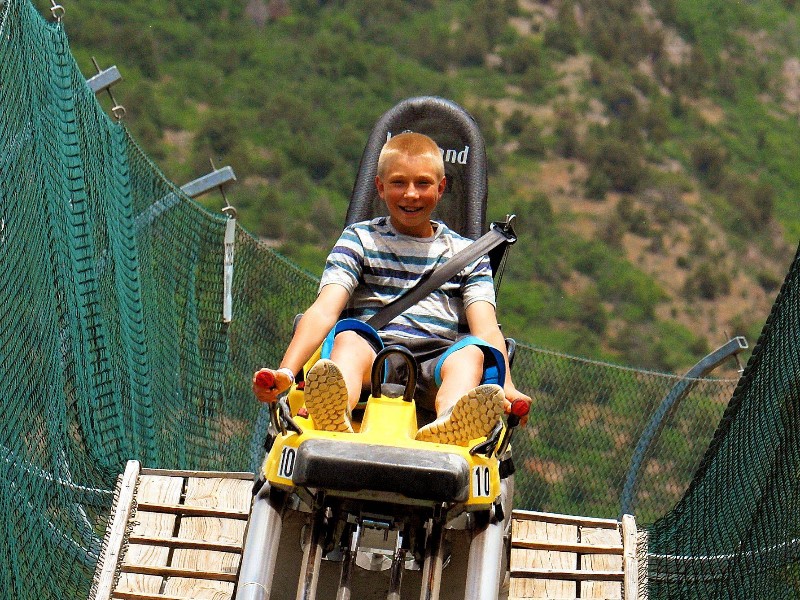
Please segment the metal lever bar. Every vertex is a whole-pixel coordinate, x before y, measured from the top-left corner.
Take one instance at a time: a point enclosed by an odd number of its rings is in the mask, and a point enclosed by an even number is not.
[[[318,506],[312,514],[312,523],[305,537],[306,544],[303,553],[296,600],[315,600],[322,556],[325,524],[325,510],[324,506]]]
[[[439,600],[443,562],[444,518],[440,515],[436,515],[429,522],[430,527],[425,552],[422,574],[422,582],[420,600]]]
[[[336,600],[350,600],[352,592],[352,575],[355,568],[357,555],[361,536],[362,528],[360,522],[356,522],[353,526],[352,533],[350,537],[350,544],[346,550],[344,556],[341,569],[340,580]]]
[[[395,551],[392,562],[390,576],[389,588],[387,596],[387,600],[401,600],[401,585],[407,549],[403,547],[403,536],[401,531],[398,534]]]

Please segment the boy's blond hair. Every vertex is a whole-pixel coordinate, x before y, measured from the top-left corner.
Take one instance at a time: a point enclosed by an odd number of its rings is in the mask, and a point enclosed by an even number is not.
[[[435,163],[437,177],[440,179],[444,177],[444,164],[441,151],[435,141],[426,135],[414,132],[404,132],[390,138],[384,145],[379,156],[377,170],[378,177],[384,178],[388,164],[394,157],[402,155],[407,156],[429,156]]]

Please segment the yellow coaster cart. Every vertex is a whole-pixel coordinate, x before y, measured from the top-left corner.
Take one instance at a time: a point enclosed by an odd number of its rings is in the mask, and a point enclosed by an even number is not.
[[[337,433],[318,430],[304,408],[302,373],[285,398],[271,408],[271,423],[266,445],[267,452],[256,487],[237,584],[236,600],[346,599],[495,600],[503,595],[507,583],[513,472],[508,443],[514,428],[529,406],[515,406],[506,423],[498,423],[488,437],[473,440],[465,447],[414,440],[420,422],[414,400],[416,364],[410,353],[400,346],[389,346],[379,353],[372,368],[371,387],[362,412],[357,410],[353,420],[355,433]],[[377,154],[388,135],[409,129],[431,135],[443,149],[449,186],[440,205],[443,220],[473,240],[484,232],[486,198],[486,176],[484,143],[473,120],[459,106],[438,97],[409,98],[389,111],[374,128],[365,151],[347,218],[348,223],[371,217],[380,206],[371,190]],[[405,385],[382,383],[382,368],[388,358],[407,361],[411,375]],[[492,256],[493,267],[497,273],[498,258]],[[507,341],[513,355],[513,340]]]

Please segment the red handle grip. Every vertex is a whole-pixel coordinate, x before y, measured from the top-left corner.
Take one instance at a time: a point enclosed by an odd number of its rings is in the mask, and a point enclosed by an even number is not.
[[[526,416],[530,410],[530,402],[523,400],[519,399],[512,402],[510,412],[513,415],[519,418]]]
[[[269,389],[275,387],[275,375],[270,371],[264,370],[259,372],[256,376],[256,384],[262,387]]]

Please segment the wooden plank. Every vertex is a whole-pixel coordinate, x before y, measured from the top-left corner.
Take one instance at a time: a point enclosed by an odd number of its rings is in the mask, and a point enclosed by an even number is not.
[[[129,539],[129,543],[157,546],[164,546],[172,548],[191,548],[224,552],[228,552],[242,554],[242,544],[233,542],[211,541],[204,539],[189,539],[174,537],[144,536],[135,536],[131,535]]]
[[[536,579],[525,576],[515,577],[515,573],[554,573],[577,570],[577,553],[537,550],[527,550],[511,546],[511,586],[508,597],[521,598],[577,598],[577,585],[575,581],[554,577]],[[512,525],[512,539],[533,541],[537,540],[553,543],[562,543],[573,544],[578,542],[578,526],[530,520],[513,520]]]
[[[231,600],[235,587],[233,583],[185,578],[178,577],[174,577],[169,580],[164,592],[173,595],[186,597],[195,600]]]
[[[253,473],[186,471],[141,468],[137,462],[138,486],[136,495],[127,501],[129,507],[136,507],[135,514],[126,519],[131,509],[120,518],[120,547],[127,529],[131,530],[123,564],[114,566],[121,573],[116,590],[97,600],[119,599],[146,600],[232,600],[249,510],[252,502]]]
[[[188,478],[185,503],[196,506],[214,507],[220,509],[232,511],[249,512],[252,501],[252,487],[251,482],[245,480],[218,478]]]
[[[232,592],[222,591],[216,590],[194,589],[187,595],[159,594],[154,594],[134,592],[123,592],[115,593],[114,599],[123,600],[230,600],[232,596]],[[232,588],[233,584],[225,584]]]
[[[512,548],[516,548],[530,550],[544,550],[549,551],[572,552],[579,554],[598,554],[623,555],[623,545],[599,545],[584,543],[552,542],[548,541],[534,541],[512,540]]]
[[[251,472],[234,472],[212,471],[176,470],[141,468],[141,475],[153,475],[170,477],[193,478],[191,477],[204,478],[208,477],[213,478],[238,479],[248,480],[252,483],[254,480],[254,474]]]
[[[125,600],[192,600],[191,598],[184,596],[176,596],[160,594],[154,594],[139,592],[115,592],[114,599]]]
[[[536,511],[514,510],[511,517],[516,520],[540,521],[545,523],[568,524],[578,526],[598,527],[605,528],[617,529],[620,523],[613,519],[598,518],[568,515],[555,513],[548,513]]]
[[[220,572],[235,575],[237,571],[239,562],[239,556],[231,553],[214,551],[206,551],[194,549],[177,549],[173,556],[172,566],[180,569],[205,572]]]
[[[128,461],[124,472],[119,481],[117,498],[115,511],[105,537],[106,542],[104,550],[101,570],[95,576],[97,583],[95,590],[94,600],[107,600],[111,597],[123,543],[133,502],[135,489],[140,470],[140,463],[136,461]]]
[[[205,517],[201,518],[184,518],[181,522],[180,535],[185,537],[202,538],[215,541],[223,540],[236,541],[242,547],[246,524],[242,522],[228,519],[215,519]],[[176,550],[173,556],[173,565],[184,569],[201,570],[223,572],[236,575],[241,557],[237,554],[215,551],[202,551],[197,549],[188,548]],[[184,592],[196,588],[197,584],[187,580],[172,579],[165,590],[174,593]]]
[[[601,581],[605,580],[622,582],[625,574],[621,571],[589,571],[577,569],[568,569],[536,568],[528,567],[526,568],[517,568],[511,570],[511,577],[534,579],[566,581],[576,582],[579,581]],[[544,597],[548,598],[562,598],[562,595],[554,594]]]
[[[123,572],[128,573],[152,575],[163,577],[180,577],[196,579],[203,579],[235,583],[236,577],[236,573],[229,573],[213,571],[200,571],[170,566],[138,565],[122,565]]]
[[[214,507],[234,512],[239,511],[249,513],[252,496],[252,483],[244,480],[217,478],[190,478],[187,482],[185,501],[194,506]],[[203,516],[181,518],[179,536],[218,542],[234,543],[243,546],[246,523],[240,520],[225,518]],[[240,555],[217,551],[202,551],[195,548],[180,548],[174,552],[172,564],[176,567],[193,570],[222,572],[230,574],[235,577],[239,567]],[[193,597],[201,597],[223,598],[222,594],[233,595],[233,585],[218,581],[203,581],[185,578],[173,578],[168,581],[164,591],[177,595],[193,595]]]
[[[185,517],[182,521],[178,536],[182,538],[202,539],[210,543],[237,545],[240,549],[243,545],[244,535],[247,523],[241,521],[228,519],[221,519],[205,517]],[[217,551],[226,551],[220,547]]]
[[[139,512],[145,512],[169,514],[174,515],[201,516],[214,517],[232,519],[247,520],[249,516],[249,511],[217,509],[217,508],[180,504],[145,502],[139,502],[138,505]]]
[[[624,600],[636,600],[638,597],[638,577],[637,530],[635,519],[632,515],[627,514],[622,517],[622,538],[624,550],[623,558],[624,562],[625,579],[624,586]]]
[[[620,582],[614,581],[604,581],[590,580],[582,583],[580,587],[581,598],[587,598],[609,600],[622,600],[622,586]],[[623,568],[622,552],[614,554],[592,554],[581,557],[580,570],[596,572],[622,572]],[[580,533],[582,542],[588,545],[602,545],[621,544],[620,533],[616,530],[601,528],[582,527]]]
[[[141,511],[141,504],[150,502],[163,503],[176,503],[180,501],[184,483],[183,478],[154,475],[140,475],[136,497],[138,505],[135,515],[131,519],[133,524],[132,535],[168,537],[174,534],[176,515]],[[169,547],[130,544],[126,553],[123,565],[123,572],[117,585],[116,592],[159,593],[164,579],[157,574],[131,571],[124,566],[129,565],[167,566],[170,552]]]

